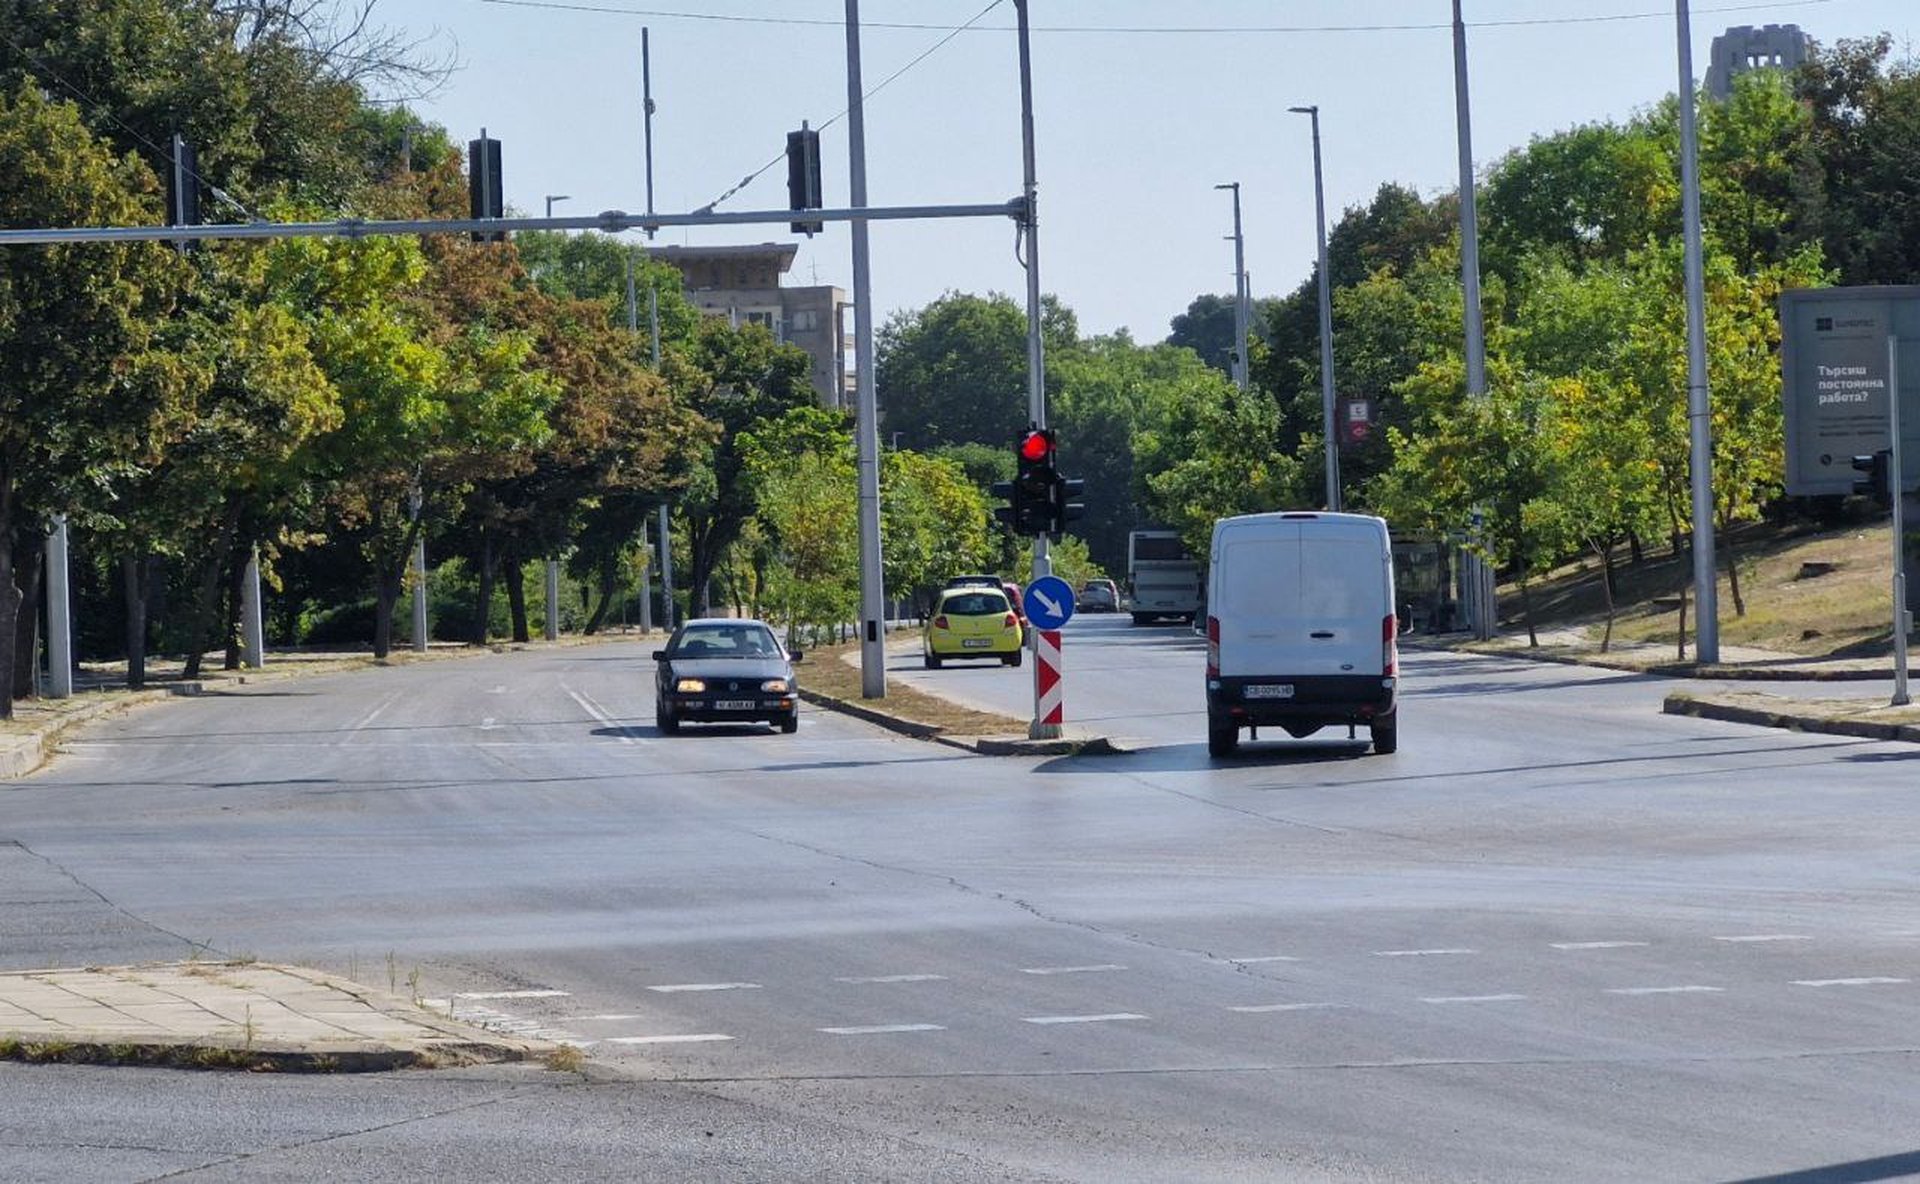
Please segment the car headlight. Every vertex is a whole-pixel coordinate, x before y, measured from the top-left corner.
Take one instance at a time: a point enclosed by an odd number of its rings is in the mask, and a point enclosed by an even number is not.
[[[704,680],[696,678],[680,678],[674,686],[677,693],[701,693],[707,689]]]
[[[771,679],[763,682],[761,686],[763,692],[770,693],[785,694],[791,689],[787,679]]]

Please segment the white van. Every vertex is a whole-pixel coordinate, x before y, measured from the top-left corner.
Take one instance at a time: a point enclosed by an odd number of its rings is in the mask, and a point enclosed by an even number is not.
[[[1216,521],[1212,535],[1206,608],[1208,745],[1211,756],[1230,755],[1238,745],[1240,730],[1273,725],[1302,738],[1328,725],[1368,726],[1375,753],[1391,753],[1397,748],[1397,626],[1390,541],[1385,521],[1376,517],[1340,513],[1288,512],[1237,516]]]

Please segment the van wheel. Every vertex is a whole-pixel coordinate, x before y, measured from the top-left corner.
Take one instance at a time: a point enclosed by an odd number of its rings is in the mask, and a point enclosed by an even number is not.
[[[1231,756],[1237,749],[1239,737],[1239,728],[1232,724],[1221,726],[1210,722],[1208,730],[1208,747],[1209,755],[1216,758]]]
[[[1379,755],[1393,754],[1397,749],[1397,712],[1376,720],[1370,727],[1373,751]]]

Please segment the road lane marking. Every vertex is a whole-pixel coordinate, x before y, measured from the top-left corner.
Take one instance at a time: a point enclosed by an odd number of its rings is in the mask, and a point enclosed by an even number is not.
[[[1298,957],[1279,955],[1265,955],[1259,956],[1228,958],[1229,962],[1238,965],[1249,965],[1269,963],[1296,962],[1301,961]]]
[[[703,992],[748,989],[761,989],[761,984],[749,982],[717,982],[711,983],[669,984],[647,986],[648,990],[661,993],[692,992]]]
[[[1859,977],[1818,980],[1794,980],[1794,985],[1813,987],[1882,985],[1904,984],[1910,982],[1908,978],[1888,977]]]
[[[1325,1009],[1342,1009],[1351,1006],[1346,1004],[1329,1002],[1301,1002],[1299,1003],[1281,1003],[1275,1004],[1232,1006],[1230,1010],[1241,1013],[1262,1013],[1299,1011]]]
[[[1374,951],[1374,956],[1383,957],[1408,957],[1458,955],[1470,955],[1478,953],[1477,949],[1465,948],[1430,948],[1428,949],[1411,949]]]
[[[383,699],[366,715],[357,722],[349,726],[346,732],[337,743],[343,745],[353,738],[358,733],[371,726],[400,696],[400,692],[396,691],[391,693]]]
[[[941,1025],[921,1023],[917,1024],[899,1024],[820,1028],[815,1030],[826,1034],[841,1035],[869,1035],[937,1031],[947,1030]]]
[[[1520,1001],[1527,1000],[1527,996],[1523,994],[1495,994],[1491,995],[1434,997],[1424,997],[1419,1001],[1429,1004],[1463,1004]]]
[[[1550,943],[1553,948],[1565,951],[1578,951],[1642,947],[1647,947],[1650,943],[1642,941],[1587,941],[1583,942],[1562,942]]]
[[[734,1038],[728,1034],[710,1033],[698,1034],[637,1036],[608,1038],[605,1043],[628,1045],[641,1045],[730,1041]]]
[[[1072,1024],[1143,1020],[1149,1017],[1134,1013],[1109,1013],[1089,1015],[1064,1015],[1023,1017],[1023,1022],[1040,1025]]]
[[[1605,993],[1628,996],[1639,996],[1687,993],[1724,993],[1724,988],[1702,985],[1687,985],[1617,988],[1607,989]]]
[[[498,725],[495,717],[484,717],[478,729],[483,732],[491,731],[497,729]]]
[[[582,1022],[599,1022],[628,1021],[647,1018],[643,1015],[635,1013],[633,1014],[605,1014],[581,1016],[576,1018]]]
[[[1738,935],[1716,936],[1712,940],[1728,943],[1763,943],[1813,940],[1811,936],[1798,934],[1754,934],[1752,935]]]
[[[568,997],[570,992],[552,989],[527,989],[519,990],[484,992],[458,992],[454,994],[453,999],[466,1000],[530,999],[541,998]]]
[[[844,977],[836,978],[835,981],[848,984],[882,984],[945,981],[947,976],[936,974],[895,974],[890,975]]]
[[[1094,964],[1088,965],[1021,968],[1021,973],[1032,975],[1052,975],[1120,971],[1128,967],[1116,964]]]
[[[616,737],[621,744],[628,745],[635,743],[634,738],[625,734],[625,730],[616,723],[610,714],[587,696],[563,685],[562,690],[596,721],[616,731]]]

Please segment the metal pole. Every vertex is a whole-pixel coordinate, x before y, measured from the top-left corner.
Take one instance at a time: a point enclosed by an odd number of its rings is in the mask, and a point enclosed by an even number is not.
[[[45,546],[48,636],[49,696],[56,699],[70,698],[73,693],[73,673],[69,581],[68,528],[65,514],[56,514]]]
[[[1477,229],[1477,214],[1472,147],[1466,35],[1460,0],[1452,0],[1461,231],[1461,256],[1464,309],[1466,386],[1469,398],[1480,398],[1486,394],[1485,351]],[[1464,564],[1467,586],[1467,607],[1476,636],[1484,641],[1495,633],[1494,571],[1481,555],[1468,552]],[[1485,514],[1477,505],[1472,512],[1472,541],[1477,544]]]
[[[1248,295],[1244,256],[1244,242],[1240,198],[1240,182],[1216,184],[1214,189],[1231,191],[1233,205],[1234,231],[1231,237],[1235,247],[1235,297],[1234,320],[1235,343],[1230,358],[1232,365],[1231,376],[1238,389],[1244,392],[1248,389],[1250,377],[1246,346],[1249,329],[1247,299]]]
[[[1039,263],[1036,154],[1030,45],[1030,18],[1028,0],[1014,0],[1017,12],[1023,166],[1023,213],[1021,221],[1025,249],[1023,262],[1026,269],[1028,330],[1029,412],[1031,422],[1040,429],[1047,426],[1042,318],[1043,312]],[[1029,738],[1052,739],[1062,735],[1062,725],[1045,721],[1038,628],[1031,630],[1030,645],[1033,651],[1034,714],[1029,726]],[[1047,535],[1041,534],[1034,538],[1031,580],[1052,575]]]
[[[1689,0],[1676,0],[1676,17],[1679,72],[1679,104],[1687,308],[1688,376],[1693,534],[1693,561],[1696,608],[1696,662],[1716,664],[1719,660],[1715,542],[1713,517],[1711,416],[1704,320],[1704,291],[1695,85],[1692,70]]]
[[[412,598],[413,639],[411,648],[416,652],[426,652],[428,645],[428,623],[427,566],[426,544],[423,533],[416,541],[413,559],[414,583]]]
[[[264,667],[263,603],[258,551],[257,544],[253,549],[243,575],[242,590],[242,661],[249,668],[257,670]]]
[[[1911,702],[1908,692],[1908,634],[1911,628],[1906,583],[1904,504],[1906,495],[1902,466],[1902,456],[1898,338],[1890,332],[1888,339],[1889,434],[1890,438],[1889,477],[1892,508],[1893,560],[1892,578],[1895,687],[1890,706],[1903,706]]]
[[[643,26],[642,33],[644,132],[645,142],[646,207],[649,217],[655,213],[652,123],[655,107],[651,94],[649,29]],[[656,233],[654,228],[648,227],[645,232],[650,241]]]
[[[1317,240],[1318,291],[1325,469],[1326,473],[1326,502],[1328,509],[1336,512],[1342,510],[1339,446],[1337,431],[1331,290],[1326,222],[1320,129],[1317,105],[1289,109],[1309,115],[1312,129]]]
[[[547,559],[545,566],[545,585],[546,617],[544,635],[546,640],[555,642],[559,637],[559,600],[560,562],[556,559]]]
[[[883,597],[879,489],[879,456],[873,346],[873,325],[868,222],[858,217],[851,222],[856,362],[856,448],[858,471],[858,504],[862,693],[865,698],[884,698],[886,690],[884,637],[881,628]],[[858,0],[846,0],[847,78],[849,113],[850,208],[861,209],[868,203]]]

